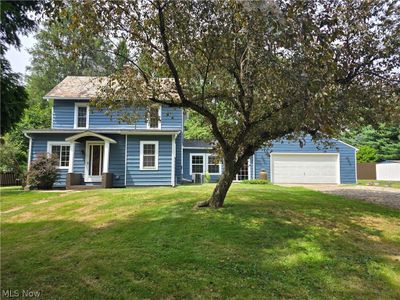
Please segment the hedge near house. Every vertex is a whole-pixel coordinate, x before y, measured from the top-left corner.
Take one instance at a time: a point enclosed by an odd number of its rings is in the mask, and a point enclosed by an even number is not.
[[[58,160],[58,156],[53,154],[52,156],[47,153],[39,153],[36,160],[32,161],[31,165],[27,174],[27,184],[38,188],[39,189],[51,189],[57,179],[58,174],[57,172]]]

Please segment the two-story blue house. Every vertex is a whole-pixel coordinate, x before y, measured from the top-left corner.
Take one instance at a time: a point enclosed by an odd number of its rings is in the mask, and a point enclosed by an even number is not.
[[[29,139],[29,151],[28,166],[38,153],[56,153],[59,158],[59,177],[56,183],[57,187],[92,186],[115,187],[161,185],[174,186],[183,182],[190,182],[195,174],[209,173],[213,181],[217,180],[223,169],[223,164],[213,155],[211,146],[203,141],[184,140],[184,111],[180,108],[173,108],[165,106],[151,107],[148,119],[143,108],[143,117],[134,124],[123,123],[90,106],[89,101],[96,93],[96,85],[99,81],[94,77],[68,76],[44,97],[54,101],[52,113],[52,125],[50,129],[29,130],[24,133]],[[276,183],[354,183],[356,179],[356,169],[355,148],[340,141],[332,140],[332,145],[328,148],[308,142],[305,147],[300,148],[298,143],[288,141],[276,143],[270,148],[257,151],[243,167],[237,176],[237,180],[258,178],[260,170],[266,170],[270,179]]]

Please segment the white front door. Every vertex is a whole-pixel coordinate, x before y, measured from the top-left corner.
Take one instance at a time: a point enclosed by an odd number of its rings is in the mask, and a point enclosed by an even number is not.
[[[272,183],[279,183],[331,183],[335,184],[340,183],[339,158],[339,154],[299,154],[295,153],[291,154],[281,154],[277,153],[271,155],[271,165]]]
[[[103,163],[104,143],[98,142],[90,142],[88,141],[86,145],[85,166],[85,182],[101,182],[102,178],[103,168]]]

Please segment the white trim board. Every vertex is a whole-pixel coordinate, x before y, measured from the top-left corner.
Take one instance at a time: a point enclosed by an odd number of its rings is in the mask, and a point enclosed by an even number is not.
[[[85,156],[84,181],[87,182],[101,182],[101,179],[102,175],[94,176],[90,176],[89,173],[89,153],[90,145],[99,145],[103,146],[102,151],[103,158],[100,162],[100,169],[102,170],[104,166],[104,146],[105,142],[103,141],[86,141],[85,152]]]

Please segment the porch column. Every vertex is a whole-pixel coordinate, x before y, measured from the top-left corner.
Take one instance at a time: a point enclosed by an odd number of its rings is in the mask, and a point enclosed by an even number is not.
[[[74,160],[75,146],[75,142],[71,142],[70,144],[69,159],[69,164],[68,173],[73,173],[73,164]]]
[[[103,173],[108,173],[109,171],[109,161],[110,147],[110,143],[109,141],[105,141],[104,150],[104,158]]]

